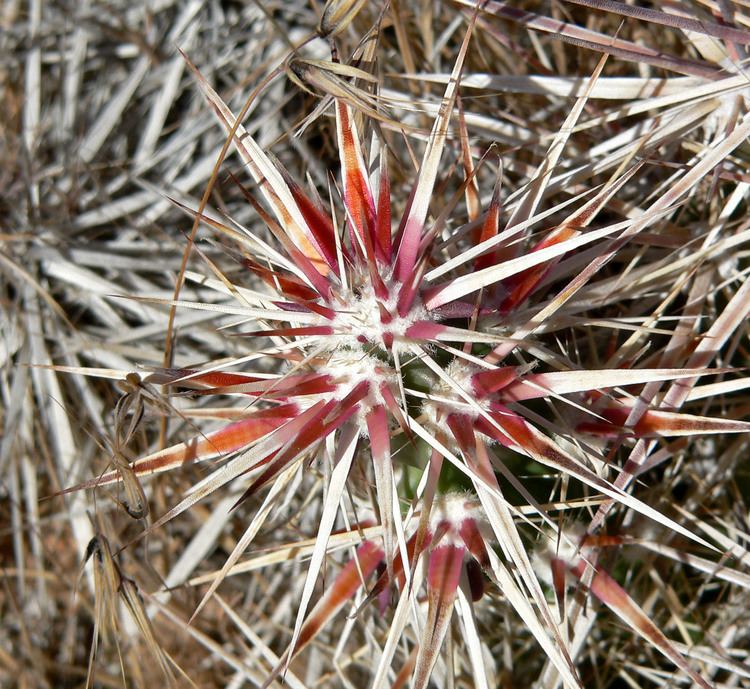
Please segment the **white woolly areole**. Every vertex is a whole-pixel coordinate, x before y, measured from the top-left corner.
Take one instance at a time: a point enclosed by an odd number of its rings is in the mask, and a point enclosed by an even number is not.
[[[422,413],[424,414],[427,426],[435,430],[444,429],[445,425],[445,415],[449,413],[459,413],[468,417],[473,420],[481,415],[479,409],[470,403],[446,380],[442,377],[438,377],[430,393],[431,399],[425,400],[422,405]],[[445,374],[475,402],[481,409],[488,410],[487,403],[476,399],[472,377],[480,369],[474,365],[460,358],[455,358],[445,370]]]
[[[366,353],[360,348],[355,349],[341,348],[333,352],[328,360],[317,370],[321,373],[327,374],[337,382],[337,388],[333,395],[334,399],[342,399],[355,387],[362,382],[368,382],[372,388],[379,388],[382,383],[396,384],[396,374],[387,363]]]
[[[485,540],[491,537],[491,531],[483,508],[476,495],[466,492],[454,492],[438,496],[434,500],[429,518],[429,529],[433,534],[438,530],[441,524],[448,523],[450,527],[435,546],[447,545],[464,546],[464,541],[460,534],[461,524],[468,519],[473,520]]]
[[[331,377],[337,383],[334,391],[321,396],[326,402],[332,399],[339,400],[344,399],[353,389],[363,382],[368,383],[368,392],[366,397],[358,403],[356,422],[360,427],[362,435],[366,435],[367,429],[365,416],[373,407],[386,405],[380,387],[385,384],[392,388],[397,385],[397,374],[388,363],[368,354],[361,348],[353,349],[341,348],[334,351],[324,365],[320,366],[318,371]]]
[[[468,492],[453,492],[437,496],[434,500],[430,514],[430,523],[433,529],[439,522],[446,521],[459,525],[464,519],[474,519],[478,523],[487,521],[484,511],[476,495]]]
[[[407,329],[416,322],[422,320],[434,320],[432,316],[417,298],[406,316],[398,316],[397,305],[401,284],[393,279],[389,271],[382,279],[389,297],[384,300],[378,299],[372,286],[369,274],[359,268],[351,277],[351,283],[347,290],[341,290],[337,295],[340,305],[336,310],[336,314],[332,324],[337,334],[336,342],[342,346],[360,347],[364,344],[357,338],[364,338],[370,343],[385,347],[384,336],[389,334],[396,338],[403,337]],[[389,323],[381,323],[380,305],[393,317]],[[322,324],[331,324],[327,321],[321,321]]]

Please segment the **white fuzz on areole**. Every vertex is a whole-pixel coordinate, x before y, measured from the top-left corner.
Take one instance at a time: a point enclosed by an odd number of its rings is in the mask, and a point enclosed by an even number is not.
[[[367,398],[360,405],[368,408],[385,403],[380,390],[382,383],[394,387],[397,383],[397,374],[387,363],[365,352],[361,347],[353,348],[341,347],[334,351],[318,371],[329,376],[335,381],[337,386],[334,392],[325,394],[327,399],[343,399],[360,383],[365,382],[369,383],[369,392]]]
[[[485,401],[477,399],[474,390],[474,386],[472,378],[480,369],[474,365],[460,358],[456,358],[445,368],[445,375],[454,385],[443,377],[436,377],[435,383],[430,393],[430,399],[425,400],[422,405],[422,413],[429,428],[436,430],[445,428],[445,416],[450,413],[459,413],[473,420],[481,415],[480,409],[489,410],[489,405]],[[461,395],[456,387],[461,389],[467,396]]]
[[[433,534],[446,525],[450,525],[448,531],[441,536],[439,542],[432,545],[449,545],[464,546],[464,541],[459,530],[466,519],[473,520],[485,540],[491,539],[491,530],[483,508],[476,495],[469,492],[452,492],[436,496],[430,512],[428,529]]]
[[[397,314],[397,303],[401,284],[393,279],[390,269],[385,275],[381,276],[388,294],[387,299],[380,299],[376,296],[369,274],[360,268],[351,275],[348,289],[342,290],[336,295],[340,305],[332,324],[338,336],[335,340],[337,346],[354,347],[363,345],[362,340],[385,348],[384,336],[389,335],[396,339],[404,337],[408,328],[416,322],[423,320],[433,320],[433,316],[424,307],[418,297],[407,314],[402,317]],[[381,306],[393,317],[388,323],[381,322]],[[321,320],[321,324],[329,325],[331,322]]]
[[[472,377],[480,370],[477,366],[466,361],[460,358],[454,358],[446,368],[446,375],[459,387],[464,391],[473,397],[474,393],[474,387]],[[450,384],[445,380],[441,378],[437,387],[457,396],[458,394]]]
[[[430,515],[430,523],[434,526],[444,520],[459,525],[464,519],[474,519],[478,524],[486,522],[486,516],[483,508],[477,496],[470,492],[452,492],[435,497]]]

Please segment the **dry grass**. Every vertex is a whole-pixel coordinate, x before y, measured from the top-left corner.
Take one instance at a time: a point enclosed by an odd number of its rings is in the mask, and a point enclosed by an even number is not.
[[[6,2],[0,11],[0,394],[2,401],[0,463],[0,685],[11,687],[261,686],[291,641],[331,471],[324,460],[293,473],[241,561],[189,626],[191,615],[262,505],[262,491],[232,510],[248,483],[236,480],[157,529],[142,533],[211,471],[200,463],[140,481],[126,461],[222,427],[208,397],[181,395],[148,381],[148,373],[162,366],[187,367],[238,360],[259,348],[256,340],[228,334],[249,329],[232,288],[265,289],[242,265],[243,245],[205,223],[198,229],[180,299],[212,306],[207,310],[177,308],[169,345],[169,312],[196,210],[211,179],[208,217],[270,237],[238,182],[256,191],[243,161],[231,154],[212,178],[226,137],[178,46],[236,114],[250,92],[317,29],[323,3],[80,2]],[[658,16],[623,16],[570,2],[486,4],[476,21],[459,89],[465,132],[455,115],[427,210],[432,220],[455,201],[439,237],[443,264],[468,250],[452,234],[487,209],[500,174],[501,228],[542,215],[521,237],[527,244],[562,222],[608,185],[618,186],[590,229],[618,225],[617,233],[564,254],[534,297],[491,326],[494,336],[513,336],[529,344],[511,363],[542,362],[535,371],[688,368],[722,369],[701,379],[650,379],[622,391],[645,406],[734,421],[750,419],[748,391],[750,287],[748,87],[743,65],[750,40],[750,12],[744,3],[654,2]],[[715,687],[750,687],[750,433],[688,434],[653,439],[589,437],[585,448],[605,459],[590,468],[666,518],[661,524],[619,504],[607,513],[601,492],[520,455],[497,451],[529,495],[501,479],[523,546],[536,557],[555,528],[616,536],[590,556],[624,588],[704,681]],[[332,71],[328,43],[315,38],[252,103],[243,125],[300,182],[327,200],[341,183],[331,94],[359,109],[368,150],[374,138],[387,147],[394,219],[402,215],[472,13],[472,1],[391,2],[387,10],[370,2],[334,37],[340,59],[376,76],[376,83]],[[572,578],[562,601],[545,584],[544,592],[583,687],[689,686],[694,681]],[[292,687],[368,687],[394,620],[375,603],[350,616],[340,613],[290,665],[285,679]],[[507,593],[487,580],[485,597],[474,606],[487,686],[556,688],[563,681]],[[465,629],[455,616],[431,679],[435,686],[479,687]],[[575,408],[553,396],[528,403],[525,415],[573,453]],[[328,588],[359,537],[340,516],[312,602]],[[386,685],[408,680],[419,625],[403,626]],[[121,485],[47,497],[114,468],[123,468]],[[365,464],[347,504],[363,507],[376,492]],[[554,297],[591,265],[598,268],[565,303]],[[134,520],[131,513],[142,489],[149,516]],[[246,365],[248,370],[278,371],[277,359]],[[580,406],[592,401],[581,393],[567,396]],[[466,158],[476,176],[463,185]],[[689,541],[685,531],[710,543],[713,549]],[[544,504],[545,522],[528,498]]]

